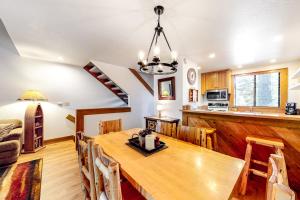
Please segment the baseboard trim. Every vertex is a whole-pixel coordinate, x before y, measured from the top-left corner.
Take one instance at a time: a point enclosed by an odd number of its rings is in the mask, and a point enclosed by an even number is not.
[[[71,140],[75,142],[75,138],[74,135],[69,135],[71,136],[67,136],[56,138],[45,140],[44,139],[44,144],[46,145],[55,143],[60,142]]]

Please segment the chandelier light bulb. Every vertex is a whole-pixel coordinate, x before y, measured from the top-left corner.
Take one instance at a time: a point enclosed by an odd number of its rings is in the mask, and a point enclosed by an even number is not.
[[[139,51],[138,56],[139,60],[142,61],[144,59],[145,55],[146,54],[142,51]]]
[[[147,65],[148,64],[147,60],[144,60],[142,61],[144,65]]]
[[[154,56],[159,56],[160,52],[160,48],[157,46],[155,46],[153,52],[154,52]]]
[[[158,70],[156,70],[160,73],[163,72],[163,67],[160,63],[158,66]]]
[[[171,53],[171,57],[175,62],[177,60],[178,54],[176,51],[172,51]]]

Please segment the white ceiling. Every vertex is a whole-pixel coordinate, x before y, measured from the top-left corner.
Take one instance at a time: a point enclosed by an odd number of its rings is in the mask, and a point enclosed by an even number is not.
[[[156,23],[156,17],[153,11],[154,4],[162,4],[165,8],[165,12],[160,22],[164,28],[172,48],[177,50],[179,55],[190,59],[199,64],[206,71],[237,66],[238,65],[251,66],[268,63],[270,59],[276,58],[278,62],[299,59],[300,55],[300,0],[168,0],[162,1],[140,0],[30,0],[23,1],[11,0],[1,0],[0,7],[0,17],[3,21],[20,54],[23,56],[55,61],[59,61],[57,57],[64,57],[64,62],[82,66],[90,60],[97,60],[129,67],[135,66],[137,61],[137,51],[142,50],[147,51]],[[209,54],[214,52],[217,56],[213,59],[208,58]],[[283,37],[280,42],[273,38],[278,35]]]

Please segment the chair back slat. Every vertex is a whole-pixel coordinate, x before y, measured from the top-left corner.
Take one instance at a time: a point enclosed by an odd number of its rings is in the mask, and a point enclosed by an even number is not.
[[[115,120],[101,121],[100,120],[99,127],[99,134],[106,134],[112,132],[117,132],[122,131],[122,120],[120,119]]]
[[[121,188],[120,181],[119,165],[115,160],[104,154],[103,150],[102,149],[99,145],[94,145],[93,149],[93,153],[92,153],[95,166],[94,169],[95,178],[96,192],[97,199],[105,199],[105,198],[109,200],[121,200],[122,198]]]
[[[201,129],[199,128],[196,129],[195,138],[195,144],[201,146],[201,134],[202,136]]]
[[[188,133],[186,135],[186,141],[191,143],[195,144],[195,139],[196,129],[198,128],[194,127],[189,127],[188,129]]]
[[[205,148],[212,149],[217,145],[216,138],[215,139],[216,135],[215,129],[210,129],[198,127],[192,127],[179,125],[177,129],[177,139],[192,143],[203,147]]]
[[[92,148],[93,142],[92,140],[88,140],[88,142],[84,141],[85,138],[83,133],[77,134],[78,138],[78,160],[82,185],[82,190],[84,199],[87,199],[96,200],[96,192],[94,182],[94,172],[92,154]]]
[[[176,128],[176,123],[162,122],[161,121],[159,126],[158,130],[159,128],[158,132],[161,134],[172,137],[176,138],[177,137]]]
[[[205,148],[206,148],[206,141],[207,137],[206,136],[206,129],[201,129],[201,146]]]
[[[268,165],[267,187],[266,198],[268,200],[295,200],[295,193],[289,188],[288,183],[287,176],[285,176],[286,170],[286,168],[283,154],[271,154]]]

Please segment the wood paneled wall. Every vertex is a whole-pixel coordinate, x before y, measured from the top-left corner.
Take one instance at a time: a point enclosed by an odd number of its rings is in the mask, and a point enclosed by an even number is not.
[[[263,119],[257,120],[245,117],[234,117],[226,116],[190,113],[183,113],[183,125],[207,127],[212,127],[217,129],[218,151],[225,154],[243,159],[245,154],[246,146],[246,142],[245,138],[249,135],[259,135],[280,138],[284,141],[285,148],[283,150],[286,161],[289,181],[291,187],[300,197],[300,126],[299,122],[287,122],[285,123],[281,121]],[[259,146],[254,146],[253,155],[254,158],[260,160],[267,161],[269,155],[272,151],[272,149]]]

